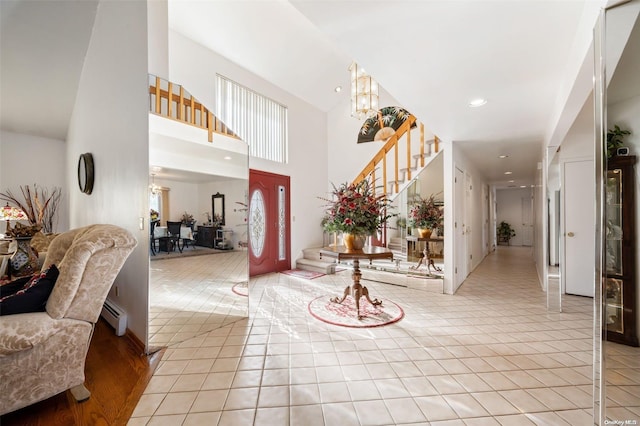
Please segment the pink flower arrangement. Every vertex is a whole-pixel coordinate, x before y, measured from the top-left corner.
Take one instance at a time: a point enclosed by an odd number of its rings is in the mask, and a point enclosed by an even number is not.
[[[417,204],[412,207],[409,213],[409,218],[411,226],[418,228],[432,229],[441,228],[443,221],[443,214],[442,207],[437,205],[436,204],[433,194],[426,199],[420,198]]]
[[[320,198],[330,203],[326,205],[326,212],[323,222],[324,229],[328,232],[340,232],[361,235],[371,235],[377,232],[380,228],[393,214],[389,214],[390,205],[384,194],[377,196],[373,195],[371,184],[365,180],[355,184],[344,183],[332,191],[333,199]]]

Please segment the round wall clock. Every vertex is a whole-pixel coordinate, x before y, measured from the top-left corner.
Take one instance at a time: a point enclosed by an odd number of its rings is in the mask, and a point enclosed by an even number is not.
[[[78,163],[78,182],[80,191],[87,194],[91,194],[93,189],[94,179],[94,165],[93,158],[91,153],[85,153],[80,155]]]

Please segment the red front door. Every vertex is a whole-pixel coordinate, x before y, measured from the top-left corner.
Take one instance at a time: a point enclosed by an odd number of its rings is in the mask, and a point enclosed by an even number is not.
[[[251,276],[291,269],[290,252],[290,177],[254,170],[250,170],[249,183],[249,258],[250,262],[249,271]]]

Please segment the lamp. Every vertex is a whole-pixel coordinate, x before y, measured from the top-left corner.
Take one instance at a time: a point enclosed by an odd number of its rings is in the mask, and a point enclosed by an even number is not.
[[[152,178],[152,183],[149,187],[150,191],[152,195],[156,195],[161,191],[161,187],[155,184],[155,174],[151,174]]]
[[[349,68],[351,75],[351,116],[360,120],[366,117],[371,117],[377,113],[379,101],[378,87],[378,83],[365,73],[364,69],[358,67],[357,63],[353,62]]]
[[[5,234],[10,230],[10,221],[24,220],[28,220],[27,215],[19,208],[11,206],[7,203],[0,211],[0,217],[2,220],[6,220],[6,225]]]

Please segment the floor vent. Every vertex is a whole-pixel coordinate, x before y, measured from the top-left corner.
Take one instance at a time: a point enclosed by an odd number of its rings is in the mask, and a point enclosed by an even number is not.
[[[101,316],[115,329],[115,333],[117,336],[121,336],[125,334],[127,323],[127,315],[125,311],[121,308],[108,299],[106,299],[101,312]]]

